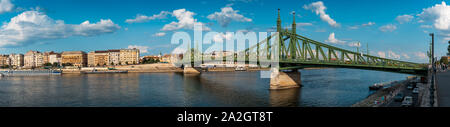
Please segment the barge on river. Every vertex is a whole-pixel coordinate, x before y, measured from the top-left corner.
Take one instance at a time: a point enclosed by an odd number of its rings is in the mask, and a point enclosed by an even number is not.
[[[55,70],[9,70],[5,71],[0,71],[0,76],[42,76],[57,75],[61,75],[61,71]]]

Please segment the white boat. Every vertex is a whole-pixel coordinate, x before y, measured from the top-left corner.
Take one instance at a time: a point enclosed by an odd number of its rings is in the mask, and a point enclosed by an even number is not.
[[[9,70],[7,71],[1,71],[0,74],[3,76],[38,76],[55,75],[61,75],[61,72],[56,70]]]
[[[370,86],[369,87],[370,90],[375,90],[389,88],[390,86],[393,82],[387,82],[383,83],[375,83],[374,85]]]
[[[246,68],[243,66],[237,66],[235,69],[235,71],[246,71]]]

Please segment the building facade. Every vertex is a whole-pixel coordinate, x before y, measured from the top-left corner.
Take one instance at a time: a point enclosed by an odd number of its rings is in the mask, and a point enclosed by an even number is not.
[[[87,62],[87,66],[90,67],[96,66],[94,63],[95,55],[95,51],[90,51],[92,52],[89,52],[87,56],[88,56]]]
[[[24,67],[30,68],[42,66],[44,61],[42,60],[44,59],[43,54],[38,51],[33,51],[31,50],[27,52],[24,56]]]
[[[69,63],[73,65],[74,66],[83,67],[87,65],[87,54],[85,52],[81,51],[66,51],[68,52],[63,52],[61,55],[61,63],[63,64],[67,64]]]
[[[13,67],[20,67],[24,66],[24,55],[22,54],[10,54],[9,57],[10,61],[10,65]]]
[[[135,49],[122,49],[120,50],[119,59],[121,65],[138,64],[139,64],[139,59],[140,53],[139,49],[133,48]]]
[[[3,67],[11,65],[10,64],[9,55],[0,55],[0,67]]]
[[[119,65],[120,63],[120,50],[108,50],[109,52],[109,61],[110,65]]]
[[[51,53],[48,55],[48,62],[52,64],[57,63],[59,65],[61,62],[61,54],[57,53],[53,53],[55,52]]]

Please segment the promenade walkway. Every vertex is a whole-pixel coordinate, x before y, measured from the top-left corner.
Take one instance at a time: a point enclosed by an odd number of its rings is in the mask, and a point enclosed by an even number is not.
[[[436,78],[437,93],[438,105],[440,107],[450,107],[450,71],[445,71],[447,72],[443,72],[437,73]]]

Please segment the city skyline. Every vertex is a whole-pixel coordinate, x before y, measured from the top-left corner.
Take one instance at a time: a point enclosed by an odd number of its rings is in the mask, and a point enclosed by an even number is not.
[[[276,9],[281,8],[281,18],[283,27],[289,27],[293,22],[291,12],[296,11],[297,33],[315,40],[346,49],[355,50],[359,46],[361,51],[366,51],[366,45],[368,44],[371,55],[415,62],[428,62],[427,52],[431,38],[427,35],[433,31],[436,36],[435,50],[436,56],[444,56],[447,52],[448,40],[450,40],[450,21],[446,20],[450,18],[450,14],[444,12],[450,11],[449,1],[426,1],[422,0],[406,1],[351,1],[309,0],[303,1],[241,0],[210,1],[200,0],[190,2],[171,0],[162,2],[152,1],[127,1],[125,5],[123,1],[110,1],[100,0],[88,1],[82,0],[74,1],[70,0],[64,1],[51,0],[47,1],[23,0],[0,0],[0,21],[4,23],[0,29],[0,54],[24,53],[30,50],[59,52],[66,51],[91,51],[109,49],[138,48],[143,55],[169,53],[178,45],[169,44],[171,36],[174,32],[181,31],[192,33],[194,23],[203,24],[205,30],[220,32],[252,31],[257,32],[273,32],[276,24]],[[172,2],[180,3],[173,5],[165,4]],[[293,4],[279,4],[288,2]],[[226,38],[227,34],[220,37]],[[347,7],[351,3],[352,7]]]

